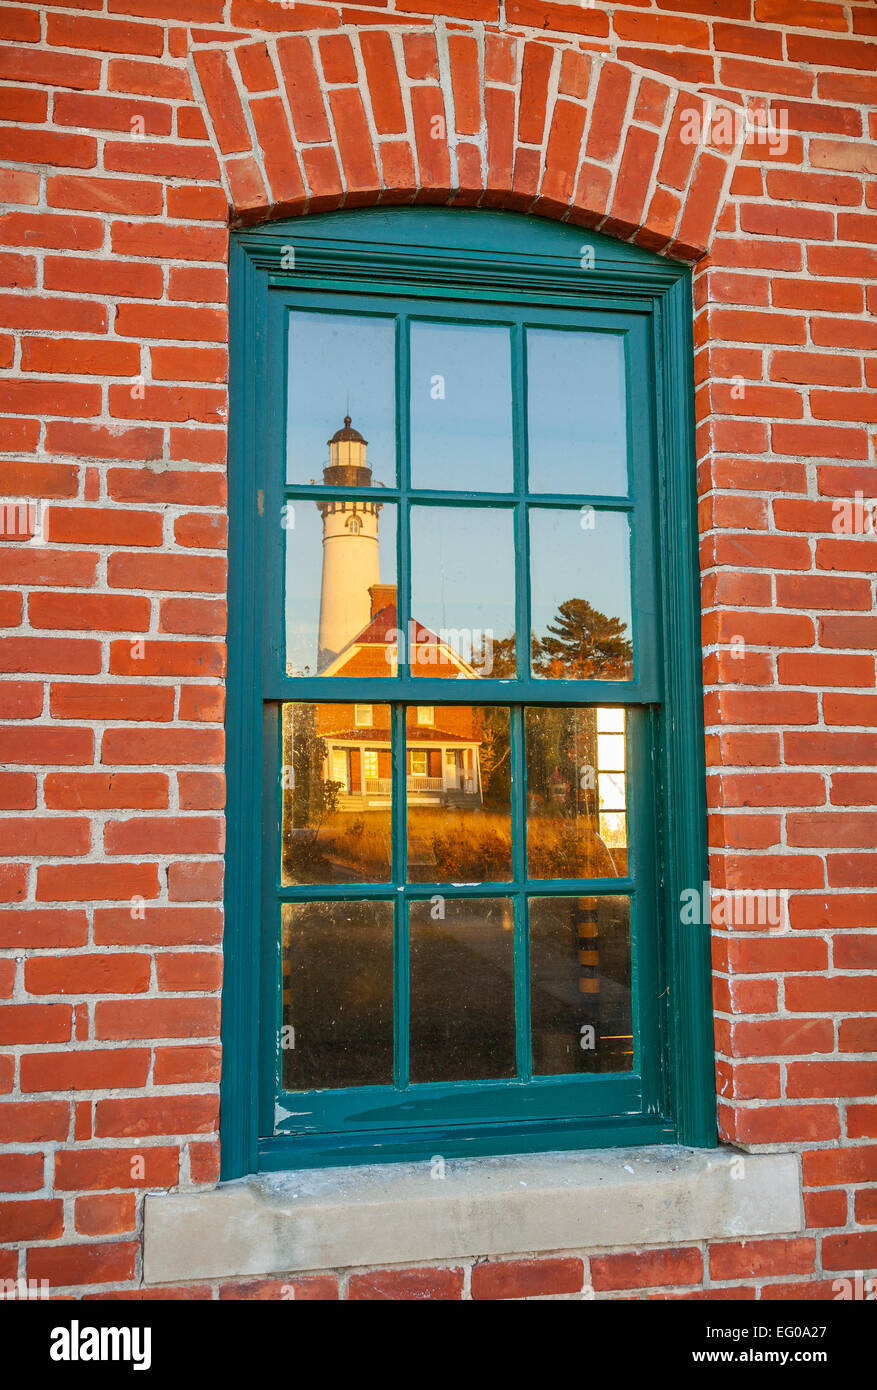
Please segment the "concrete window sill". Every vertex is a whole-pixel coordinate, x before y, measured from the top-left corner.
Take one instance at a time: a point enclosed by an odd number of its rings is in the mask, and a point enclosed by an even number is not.
[[[793,1153],[746,1155],[728,1149],[694,1150],[670,1146],[447,1161],[443,1178],[433,1177],[430,1162],[310,1170],[259,1176],[219,1185],[214,1191],[146,1196],[143,1268],[147,1284],[367,1266],[442,1262],[459,1258],[663,1244],[792,1233],[803,1227],[798,1160]]]

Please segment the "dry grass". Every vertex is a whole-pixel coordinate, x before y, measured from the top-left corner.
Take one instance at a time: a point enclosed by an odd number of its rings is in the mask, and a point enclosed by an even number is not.
[[[471,810],[417,807],[408,812],[409,880],[415,882],[503,882],[511,877],[511,839],[509,814],[485,809]],[[391,837],[389,809],[336,813],[325,823],[314,840],[312,833],[284,836],[284,882],[387,882],[391,876]],[[528,827],[529,874],[533,878],[571,878],[623,876],[627,869],[627,849],[608,849],[597,834],[594,824],[557,815],[530,815]]]

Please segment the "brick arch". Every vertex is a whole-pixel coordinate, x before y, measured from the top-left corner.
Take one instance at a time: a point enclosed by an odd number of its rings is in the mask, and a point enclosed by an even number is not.
[[[684,142],[686,124],[705,113],[706,97],[595,52],[515,36],[439,28],[420,31],[408,24],[325,35],[315,42],[299,32],[243,37],[233,46],[195,45],[191,60],[219,155],[233,226],[304,213],[380,203],[427,202],[510,209],[570,220],[688,261],[707,251],[740,147]],[[289,23],[278,5],[278,21]]]

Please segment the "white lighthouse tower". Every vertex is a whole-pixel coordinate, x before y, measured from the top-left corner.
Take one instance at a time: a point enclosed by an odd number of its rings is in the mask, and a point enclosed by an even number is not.
[[[344,498],[318,503],[323,525],[323,553],[318,648],[318,670],[323,670],[368,623],[371,617],[370,587],[379,583],[378,519],[382,504],[369,499]],[[344,416],[344,426],[329,439],[329,465],[323,469],[323,482],[338,487],[371,487],[372,475],[366,461],[367,440],[351,425],[351,416]]]

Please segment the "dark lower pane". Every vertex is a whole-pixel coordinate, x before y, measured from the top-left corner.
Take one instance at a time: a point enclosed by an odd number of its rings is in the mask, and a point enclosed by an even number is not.
[[[628,871],[625,752],[625,713],[623,709],[557,706],[527,708],[524,712],[527,784],[527,850],[528,876],[532,879],[612,878],[625,877]]]
[[[532,1052],[534,1074],[551,1075],[628,1071],[633,1069],[630,932],[630,900],[623,896],[532,898],[529,902]]]
[[[632,680],[633,662],[630,569],[630,528],[627,514],[584,506],[579,509],[530,508],[531,626],[531,670],[535,677],[570,680]]]
[[[415,1083],[495,1079],[516,1075],[514,981],[514,914],[510,899],[450,899],[437,897],[410,905],[410,1078]]]
[[[410,514],[411,556],[411,623],[409,637],[411,675],[429,678],[453,678],[506,677],[515,675],[515,571],[514,516],[510,509],[479,507],[412,506]]]
[[[508,880],[512,877],[510,717],[508,707],[411,706],[406,713],[408,882],[475,882]]]
[[[389,705],[287,703],[282,706],[281,821],[281,884],[385,882],[391,878],[391,717]]]
[[[283,520],[286,535],[285,616],[286,672],[293,676],[393,676],[396,671],[397,650],[396,585],[396,506],[367,499],[328,497],[318,502],[302,499],[285,502]]]
[[[391,1085],[393,1080],[393,905],[389,902],[300,903],[282,906],[283,1025],[281,1039],[283,1090],[299,1091],[369,1085]]]

